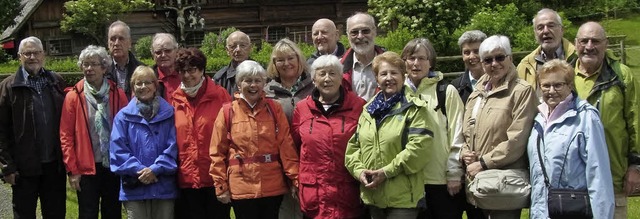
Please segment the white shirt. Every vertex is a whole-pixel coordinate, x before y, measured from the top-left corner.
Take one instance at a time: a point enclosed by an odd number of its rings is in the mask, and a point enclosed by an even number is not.
[[[359,62],[354,52],[353,56],[354,59],[352,76],[352,87],[354,92],[360,97],[366,101],[369,101],[375,94],[377,86],[377,82],[375,78],[375,75],[372,69],[372,62],[365,64]]]

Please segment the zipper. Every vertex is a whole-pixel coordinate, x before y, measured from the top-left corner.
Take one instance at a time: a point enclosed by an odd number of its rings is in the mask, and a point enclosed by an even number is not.
[[[309,134],[312,134],[313,124],[315,117],[313,117],[312,116],[309,130]]]
[[[341,129],[342,133],[346,132],[344,130],[345,120],[345,116],[342,116],[342,120]]]

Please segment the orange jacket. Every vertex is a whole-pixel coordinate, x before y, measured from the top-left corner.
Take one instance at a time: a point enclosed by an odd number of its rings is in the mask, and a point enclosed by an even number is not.
[[[221,110],[216,119],[212,136],[210,152],[212,161],[210,172],[213,177],[217,195],[230,191],[232,199],[251,199],[281,195],[289,190],[284,176],[288,177],[297,188],[297,184],[299,159],[290,134],[287,118],[279,104],[273,104],[271,113],[266,101],[273,101],[262,97],[252,110],[246,101],[237,95],[235,100],[230,103],[233,110],[233,115],[230,119],[231,127],[230,134],[234,144],[230,144],[224,113],[229,113]],[[272,162],[247,162],[243,164],[228,164],[239,157],[245,160],[260,157],[266,154],[279,154],[280,161],[276,160]],[[273,118],[277,119],[277,137],[275,124]]]
[[[87,104],[84,92],[84,79],[82,79],[67,93],[63,105],[60,123],[60,137],[63,159],[67,172],[72,174],[95,175],[96,171],[92,144],[88,126],[88,117]],[[109,95],[109,111],[111,115],[110,122],[112,122],[115,116],[128,102],[126,95],[122,89],[118,88],[116,84],[109,80],[108,82],[110,86]]]
[[[216,84],[209,78],[205,77],[202,88],[204,92],[197,103],[193,103],[188,100],[186,94],[179,88],[174,92],[171,99],[175,114],[175,121],[178,150],[178,186],[181,188],[191,188],[214,187],[213,180],[209,172],[211,161],[209,154],[209,145],[214,124],[215,119],[223,104],[231,101],[231,98],[224,88]]]

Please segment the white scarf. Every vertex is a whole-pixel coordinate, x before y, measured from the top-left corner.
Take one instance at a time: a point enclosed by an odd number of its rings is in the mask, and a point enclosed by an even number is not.
[[[181,81],[180,87],[188,96],[193,98],[194,97],[196,96],[198,91],[202,85],[205,80],[205,77],[203,76],[198,84],[192,87],[186,87],[184,83],[182,82]]]

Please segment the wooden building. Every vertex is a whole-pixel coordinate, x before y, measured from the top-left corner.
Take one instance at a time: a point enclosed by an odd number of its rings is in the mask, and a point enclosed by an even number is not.
[[[273,42],[286,37],[299,42],[311,42],[311,27],[318,18],[326,18],[334,20],[340,31],[344,32],[345,22],[347,18],[355,12],[367,10],[367,0],[210,0],[151,0],[154,4],[154,8],[147,10],[135,11],[119,17],[130,26],[133,41],[160,32],[173,33],[185,46],[199,46],[205,34],[209,32],[218,32],[229,27],[235,27],[250,35],[254,43],[263,40]],[[77,54],[88,45],[93,43],[90,38],[79,34],[61,32],[59,23],[62,18],[64,0],[22,0],[23,9],[21,15],[16,18],[16,25],[7,28],[0,37],[0,41],[7,50],[15,54],[20,40],[28,36],[35,36],[41,39],[49,55],[56,56],[64,56]]]

